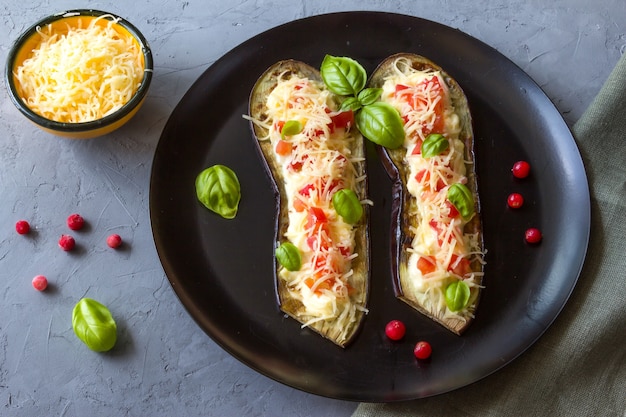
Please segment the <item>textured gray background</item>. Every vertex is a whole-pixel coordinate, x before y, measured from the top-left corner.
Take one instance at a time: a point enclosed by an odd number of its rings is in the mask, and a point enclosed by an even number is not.
[[[89,7],[117,13],[135,24],[149,40],[156,61],[152,86],[144,107],[128,125],[108,137],[85,141],[68,141],[39,131],[23,118],[8,99],[3,81],[0,93],[0,416],[231,416],[349,416],[357,404],[318,397],[283,386],[247,368],[227,354],[197,327],[176,297],[162,269],[155,250],[150,227],[148,193],[152,157],[161,132],[170,113],[194,80],[224,53],[258,33],[294,19],[335,11],[364,10],[399,12],[433,20],[461,30],[496,48],[527,72],[545,91],[571,126],[589,104],[626,47],[626,6],[623,0],[472,0],[373,1],[369,0],[317,1],[292,0],[256,1],[223,0],[203,1],[155,0],[76,2],[68,1],[1,0],[0,5],[0,62],[3,69],[10,46],[24,29],[46,15],[68,9]],[[74,336],[71,326],[71,308],[84,295],[100,300],[112,310],[120,328],[118,345],[108,354],[95,354],[84,347]],[[63,253],[55,246],[59,235],[67,231],[64,219],[74,211],[83,214],[89,227],[75,234],[79,248],[73,253]],[[49,278],[52,287],[44,294],[33,290],[29,281],[39,273]],[[110,233],[119,233],[127,243],[122,251],[107,249],[105,240]],[[17,236],[13,227],[19,218],[28,218],[35,231],[28,236]]]

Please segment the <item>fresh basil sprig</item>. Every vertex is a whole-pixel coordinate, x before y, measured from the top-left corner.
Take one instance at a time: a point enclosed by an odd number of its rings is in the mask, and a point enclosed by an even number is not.
[[[356,61],[350,58],[326,55],[321,65],[320,72],[323,80],[329,90],[338,95],[345,97],[341,105],[341,111],[351,110],[355,111],[355,118],[356,126],[364,137],[377,144],[392,149],[398,148],[404,143],[405,134],[402,120],[398,111],[391,106],[378,101],[382,92],[380,88],[364,88],[368,77],[363,67]]]
[[[241,196],[240,183],[235,173],[229,168],[223,165],[214,165],[202,171],[196,178],[195,184],[197,197],[200,202],[206,207],[212,211],[227,219],[232,219],[236,216]]]
[[[454,312],[461,310],[466,307],[469,301],[470,295],[470,290],[468,285],[463,281],[455,281],[447,286],[445,290],[445,300],[446,304],[451,311]]]
[[[370,105],[363,106],[359,112],[355,115],[355,119],[357,127],[364,136],[371,141],[379,145],[392,149],[397,148],[403,144],[405,132],[402,124],[402,120],[397,110],[387,103],[383,102],[376,102]]]
[[[81,298],[73,309],[72,316],[72,327],[77,337],[87,345],[91,350],[99,352],[109,351],[115,345],[117,338],[117,329],[116,324],[108,308],[99,302],[89,298]]]
[[[358,93],[357,98],[358,102],[363,106],[367,106],[372,104],[376,102],[380,98],[382,94],[382,88],[366,88]]]
[[[447,199],[451,202],[461,215],[465,219],[469,219],[474,213],[474,201],[471,190],[465,185],[460,183],[453,183],[449,188],[447,192]]]
[[[439,155],[445,151],[449,148],[449,141],[443,135],[438,133],[433,133],[435,134],[430,134],[426,137],[421,146],[421,154],[423,158],[430,158]]]
[[[346,223],[353,224],[357,223],[363,215],[363,207],[356,193],[350,189],[341,189],[333,194],[332,200],[332,204],[337,213],[343,218]]]
[[[286,269],[290,271],[296,271],[300,270],[301,266],[301,255],[299,250],[293,243],[289,242],[283,242],[275,251],[275,255],[279,263]]]
[[[365,86],[367,79],[367,74],[363,67],[356,61],[350,58],[344,57],[334,57],[327,54],[322,62],[320,71],[323,81],[331,92],[341,96],[356,96]]]

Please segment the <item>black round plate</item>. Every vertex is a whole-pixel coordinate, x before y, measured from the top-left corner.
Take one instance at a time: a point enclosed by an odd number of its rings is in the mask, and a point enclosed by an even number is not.
[[[322,396],[355,401],[386,402],[425,397],[453,390],[479,380],[506,365],[532,345],[556,318],[573,290],[585,257],[590,225],[590,198],[582,160],[569,129],[550,100],[526,74],[496,50],[459,31],[434,22],[403,15],[373,12],[346,12],[311,17],[285,24],[253,37],[222,57],[203,73],[177,105],[162,133],[153,162],[150,189],[150,213],[156,248],[171,285],[189,313],[214,341],[251,368],[284,384]],[[247,120],[243,120],[251,87],[266,68],[280,59],[294,58],[318,67],[325,54],[354,57],[370,74],[382,59],[397,52],[412,52],[426,56],[443,67],[466,91],[473,114],[487,266],[484,290],[475,320],[463,337],[456,336],[422,316],[394,297],[390,264],[390,227],[391,185],[372,146],[368,153],[372,247],[369,313],[354,344],[343,350],[278,312],[272,271],[276,196],[258,155]],[[205,209],[195,198],[195,175],[212,164],[226,164],[238,174],[243,192],[239,212],[235,220],[226,220]],[[384,335],[384,325],[391,319],[402,319],[409,329],[403,342],[390,342]],[[415,361],[412,351],[417,340],[428,340],[434,349],[430,361]],[[514,161],[529,160],[533,174],[524,180],[515,180],[510,173]],[[524,243],[524,231],[529,227],[540,227],[545,237],[537,247]],[[522,210],[507,209],[506,199],[510,192],[520,192],[527,198]]]

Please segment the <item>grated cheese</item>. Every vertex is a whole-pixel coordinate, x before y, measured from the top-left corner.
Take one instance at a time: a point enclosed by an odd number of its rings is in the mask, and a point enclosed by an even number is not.
[[[99,119],[116,111],[131,99],[141,83],[144,71],[143,56],[139,45],[132,37],[120,35],[114,27],[119,19],[109,20],[105,26],[99,21],[113,16],[102,16],[92,20],[84,28],[80,19],[77,27],[67,27],[67,34],[59,34],[54,32],[51,25],[37,29],[41,41],[31,54],[14,73],[24,102],[37,114],[54,121],[70,123],[79,123]]]
[[[412,240],[408,251],[409,255],[407,271],[410,278],[407,283],[412,288],[404,288],[426,309],[443,318],[471,316],[471,311],[451,312],[445,302],[444,288],[451,282],[462,278],[471,288],[477,287],[482,273],[473,271],[459,277],[452,271],[464,260],[484,262],[477,235],[462,233],[467,220],[450,216],[450,210],[447,204],[447,193],[449,186],[457,182],[467,183],[464,155],[464,143],[458,138],[461,130],[460,119],[449,101],[446,84],[438,71],[414,69],[406,58],[399,58],[395,63],[393,75],[387,78],[383,86],[383,99],[399,110],[405,121],[404,163],[408,166],[407,190],[412,199],[407,215],[417,220],[416,226],[410,229]],[[441,154],[425,159],[415,149],[431,133],[441,133],[449,141],[449,148]],[[418,261],[423,257],[434,260],[434,271],[424,274],[418,267]],[[437,115],[443,118],[437,125]]]
[[[320,321],[332,319],[342,324],[344,334],[351,327],[346,324],[356,321],[356,312],[364,309],[350,298],[350,279],[353,274],[352,261],[359,255],[354,252],[355,229],[352,225],[345,223],[332,206],[332,195],[341,188],[355,189],[358,184],[365,181],[365,176],[361,176],[355,166],[364,162],[363,158],[352,158],[351,147],[359,134],[356,129],[344,128],[333,128],[331,116],[336,112],[336,106],[329,91],[325,89],[322,83],[291,75],[283,74],[267,99],[267,121],[257,120],[252,121],[269,129],[268,137],[259,140],[269,140],[274,150],[279,140],[288,140],[292,147],[287,155],[275,155],[280,163],[288,206],[289,224],[284,237],[298,247],[302,256],[302,268],[298,271],[288,271],[282,268],[278,275],[287,283],[292,296],[302,302],[308,320],[302,323],[303,328]],[[302,132],[286,138],[281,137],[281,128],[279,122],[284,122],[297,119],[303,126]],[[324,228],[309,224],[309,207],[321,210],[326,219]]]

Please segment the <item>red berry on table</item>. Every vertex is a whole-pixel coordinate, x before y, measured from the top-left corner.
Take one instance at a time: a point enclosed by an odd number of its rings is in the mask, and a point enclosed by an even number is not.
[[[401,340],[404,336],[406,332],[406,328],[403,322],[399,320],[393,320],[388,322],[385,328],[385,333],[388,338],[395,341]]]
[[[79,230],[83,228],[85,222],[83,217],[79,214],[71,214],[67,219],[67,223],[68,227],[72,230]]]
[[[524,161],[518,161],[513,165],[512,170],[512,174],[517,178],[525,178],[529,175],[530,171],[530,166],[528,162]]]
[[[525,240],[529,243],[533,244],[535,243],[539,243],[542,239],[542,234],[540,230],[536,228],[530,228],[526,230],[525,235]]]
[[[519,208],[523,205],[524,201],[524,199],[522,195],[518,193],[513,193],[508,196],[507,202],[508,206],[515,209]]]
[[[427,359],[431,356],[432,350],[431,346],[428,342],[424,341],[418,341],[414,349],[414,354],[417,359],[423,360]]]
[[[60,240],[59,238],[58,244],[61,249],[65,251],[71,251],[75,246],[75,241],[73,237],[69,235],[61,235]]]
[[[120,236],[117,234],[113,234],[107,237],[107,245],[112,248],[117,248],[122,244],[122,240]]]
[[[29,223],[25,220],[20,220],[18,221],[17,221],[15,226],[17,233],[22,235],[24,234],[28,234],[30,231],[30,227]]]
[[[32,282],[32,286],[38,291],[43,291],[47,288],[48,284],[48,281],[46,277],[42,275],[38,275],[33,278]]]

